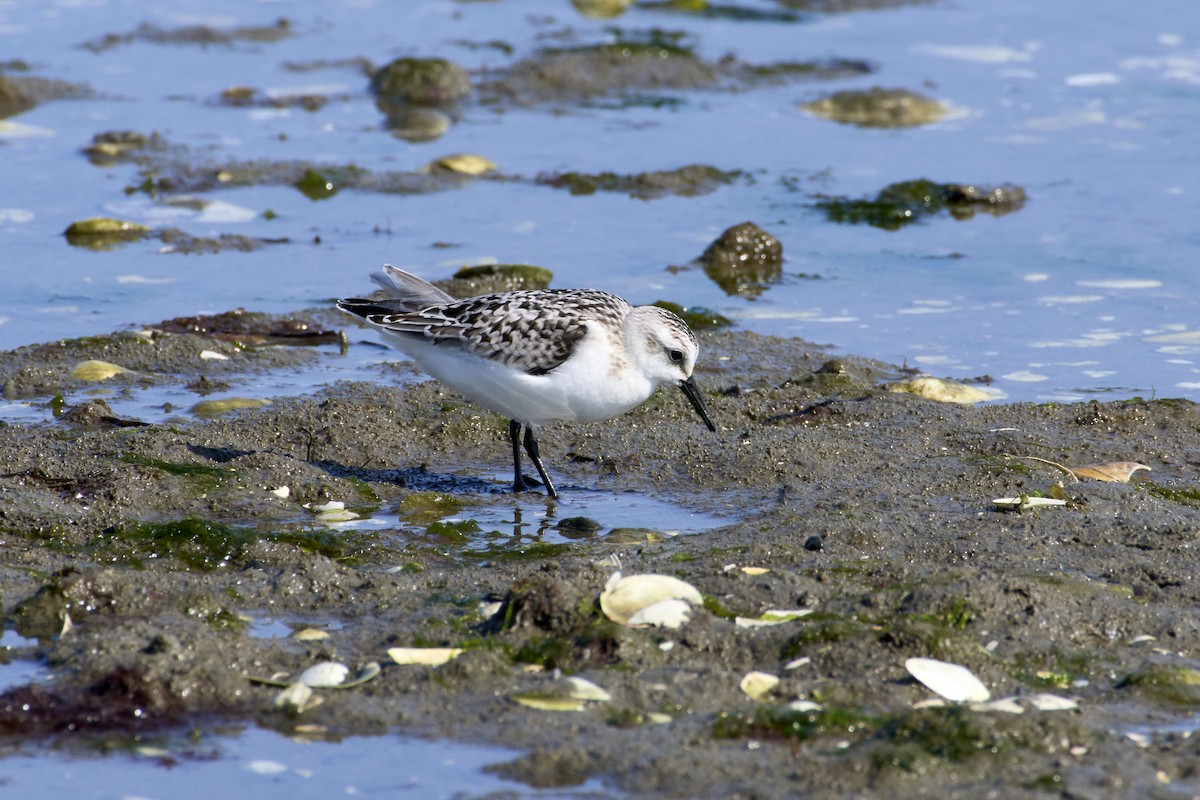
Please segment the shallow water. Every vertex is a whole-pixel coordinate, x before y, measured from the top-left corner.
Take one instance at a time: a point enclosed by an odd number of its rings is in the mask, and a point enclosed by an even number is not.
[[[1017,2],[1001,6],[930,3],[866,13],[783,15],[775,2],[744,2],[741,14],[694,15],[646,6],[609,21],[584,19],[565,2],[372,4],[184,2],[167,10],[133,3],[16,1],[0,7],[0,41],[7,59],[25,59],[34,75],[87,84],[96,97],[45,103],[0,125],[1,248],[7,290],[0,299],[0,346],[7,347],[238,307],[284,312],[366,290],[366,272],[389,260],[434,278],[480,260],[535,263],[555,270],[557,286],[595,285],[646,303],[660,298],[716,308],[751,330],[798,336],[949,377],[992,376],[995,388],[1011,399],[1200,395],[1200,278],[1193,268],[1197,247],[1196,153],[1188,135],[1200,121],[1200,48],[1177,24],[1191,9],[1185,0],[1145,5]],[[414,145],[389,135],[358,71],[345,65],[295,72],[286,63],[366,57],[379,64],[399,55],[445,56],[475,70],[509,63],[498,41],[522,58],[543,44],[604,42],[614,25],[628,31],[679,30],[705,59],[732,54],[752,63],[825,57],[864,58],[878,65],[876,74],[844,80],[725,91],[663,92],[659,97],[500,109],[465,103],[447,135]],[[557,169],[632,172],[706,163],[753,176],[702,197],[641,200],[610,192],[578,197],[523,181],[475,181],[460,189],[408,196],[346,191],[318,202],[285,185],[210,191],[214,204],[200,212],[123,191],[137,180],[133,167],[93,167],[80,152],[95,133],[110,129],[158,132],[205,164],[271,158],[358,165],[374,171],[415,169],[443,154],[474,151],[499,163],[502,175],[526,178]],[[1017,213],[958,221],[944,215],[895,231],[830,223],[813,205],[816,193],[868,197],[891,182],[918,179],[1023,185],[1031,200]],[[722,229],[749,218],[773,233],[785,244],[785,279],[756,300],[726,296],[699,271],[666,272],[695,258]],[[877,85],[921,90],[952,105],[957,112],[936,125],[896,130],[861,129],[816,119],[796,104],[834,90]],[[100,214],[180,227],[195,235],[242,234],[291,240],[248,253],[170,255],[154,240],[102,253],[67,246],[60,234],[71,221]],[[95,52],[78,45],[150,22],[166,30],[201,22],[218,28],[270,24],[286,13],[294,35],[276,42],[201,46],[135,40]],[[318,111],[224,107],[215,99],[230,86],[249,86],[274,96],[314,90],[333,98]]]
[[[27,60],[33,75],[88,85],[94,98],[48,102],[0,124],[0,348],[86,335],[238,307],[284,313],[367,290],[366,274],[388,260],[435,279],[468,262],[534,263],[555,270],[555,286],[591,285],[646,303],[659,299],[715,308],[749,330],[804,338],[953,378],[989,374],[1002,395],[1018,400],[1200,395],[1200,294],[1196,130],[1200,122],[1200,43],[1178,23],[1194,16],[1192,0],[1148,4],[1014,1],[1002,4],[929,3],[867,13],[736,19],[636,7],[615,21],[586,20],[559,0],[291,3],[184,0],[165,7],[133,2],[12,0],[0,6],[0,60]],[[668,103],[607,101],[498,110],[467,103],[447,135],[414,145],[389,135],[358,71],[340,66],[296,73],[286,63],[366,57],[379,64],[400,55],[444,56],[475,70],[509,63],[497,40],[522,57],[544,44],[605,41],[611,28],[684,30],[705,59],[730,53],[753,63],[832,56],[869,59],[880,67],[875,75],[826,83],[798,83],[740,91],[667,92]],[[156,758],[84,758],[49,750],[0,759],[0,785],[20,796],[206,797],[251,786],[257,797],[324,797],[353,791],[415,796],[471,796],[496,791],[551,798],[479,772],[483,765],[513,757],[508,750],[382,738],[301,745],[264,730],[206,739],[195,758],[180,754],[169,769]],[[580,198],[524,181],[475,181],[460,189],[409,196],[346,191],[318,202],[285,185],[210,191],[202,211],[124,192],[138,180],[133,166],[93,167],[80,151],[98,131],[158,131],[204,164],[270,158],[410,171],[448,153],[475,152],[497,161],[503,175],[526,178],[557,170],[637,172],[704,163],[753,176],[702,197],[643,200],[606,192]],[[830,223],[813,205],[817,194],[869,197],[890,183],[924,177],[941,181],[1020,184],[1031,198],[1017,213],[958,221],[943,215],[896,231]],[[784,242],[785,278],[757,299],[728,297],[698,270],[667,271],[696,257],[724,228],[751,219]],[[921,90],[951,104],[958,112],[938,124],[903,130],[861,130],[810,117],[796,106],[831,90],[877,86]],[[290,240],[247,253],[180,255],[151,240],[100,253],[67,245],[60,233],[74,220],[106,214],[208,236],[230,233]],[[268,24],[286,13],[295,35],[279,42],[200,46],[133,41],[95,53],[78,45],[149,21],[161,27]],[[330,381],[373,376],[380,351],[355,346],[347,359],[324,347],[319,367],[236,386],[236,394],[301,394]],[[717,521],[620,497],[631,519],[584,494],[570,511],[613,527],[649,524],[692,533]],[[318,111],[229,108],[214,102],[222,90],[241,84],[274,94],[315,90],[335,98]],[[179,389],[155,389],[110,399],[116,413],[158,422],[196,398]],[[41,678],[40,664],[15,660],[0,676],[8,684]],[[6,404],[0,415],[17,422],[47,419],[44,405]],[[486,528],[518,525],[499,505]],[[781,6],[760,0],[742,7],[776,13]],[[518,506],[541,530],[543,510]]]
[[[455,799],[496,795],[518,798],[578,798],[612,796],[597,780],[569,789],[536,790],[484,773],[485,766],[511,760],[517,753],[504,748],[386,736],[349,738],[337,744],[288,738],[268,730],[248,729],[236,733],[208,734],[189,742],[168,741],[142,747],[141,755],[124,753],[105,756],[83,756],[62,751],[19,754],[0,760],[0,786],[13,795],[27,798],[86,797],[98,800],[145,798],[199,799],[220,796],[270,798],[325,798],[345,796],[374,796]]]

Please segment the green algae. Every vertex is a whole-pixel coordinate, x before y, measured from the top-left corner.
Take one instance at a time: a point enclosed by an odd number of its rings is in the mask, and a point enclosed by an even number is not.
[[[326,530],[262,532],[250,527],[235,527],[214,521],[189,517],[174,521],[130,523],[111,528],[95,538],[86,548],[93,559],[142,568],[151,560],[170,559],[182,565],[186,569],[205,572],[240,565],[255,542],[266,541],[292,545],[305,552],[322,555],[333,560],[352,563],[361,555],[376,547],[370,537]]]
[[[1139,483],[1140,488],[1150,495],[1171,501],[1186,506],[1200,506],[1200,487],[1171,487],[1144,480]]]
[[[1008,185],[986,188],[954,183],[938,183],[925,178],[887,185],[874,199],[853,199],[841,197],[824,197],[815,204],[830,221],[840,224],[865,224],[886,230],[896,230],[930,216],[945,212],[958,219],[968,219],[978,211],[999,215],[1019,210],[1026,200],[1023,188]]]
[[[408,496],[401,500],[398,507],[398,515],[401,520],[416,525],[429,525],[442,519],[460,512],[463,506],[462,501],[450,495],[431,492],[419,492]]]
[[[334,196],[342,189],[349,185],[354,185],[364,176],[364,170],[354,166],[325,166],[323,167],[309,167],[304,172],[294,183],[294,187],[311,200],[315,201],[327,199]]]
[[[708,194],[720,186],[732,183],[744,176],[740,170],[725,171],[708,165],[693,164],[667,171],[652,171],[627,175],[610,172],[593,173],[569,172],[538,176],[537,183],[556,188],[565,188],[573,195],[590,195],[599,192],[612,192],[623,193],[639,199],[652,199],[667,196],[681,196],[688,197]]]
[[[860,734],[872,725],[872,718],[857,710],[846,708],[822,708],[801,711],[784,707],[759,706],[752,712],[720,712],[713,724],[712,734],[715,739],[783,739],[797,741],[805,741],[824,736],[843,736]]]
[[[714,310],[701,306],[684,307],[671,301],[659,300],[652,304],[674,314],[684,321],[693,331],[706,330],[713,330],[731,326],[733,321]]]

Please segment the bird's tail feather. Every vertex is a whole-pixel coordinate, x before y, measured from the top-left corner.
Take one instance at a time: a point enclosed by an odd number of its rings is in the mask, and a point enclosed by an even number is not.
[[[454,301],[454,297],[425,280],[389,264],[385,264],[381,270],[371,274],[372,281],[382,288],[387,295],[385,299],[380,300],[375,303],[397,313],[411,312]]]

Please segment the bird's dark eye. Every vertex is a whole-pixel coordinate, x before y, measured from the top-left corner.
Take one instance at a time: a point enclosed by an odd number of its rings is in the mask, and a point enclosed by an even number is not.
[[[673,363],[682,363],[684,360],[684,353],[677,349],[673,349],[668,352],[669,360]]]

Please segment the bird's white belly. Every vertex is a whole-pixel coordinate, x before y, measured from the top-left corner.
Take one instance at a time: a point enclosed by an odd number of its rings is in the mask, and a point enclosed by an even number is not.
[[[611,350],[599,337],[588,336],[565,363],[545,375],[534,375],[468,354],[452,346],[438,346],[406,337],[388,337],[388,341],[414,358],[424,371],[477,404],[528,425],[538,426],[554,420],[591,421],[606,419],[628,411],[648,399],[656,387],[640,373],[613,361]]]

